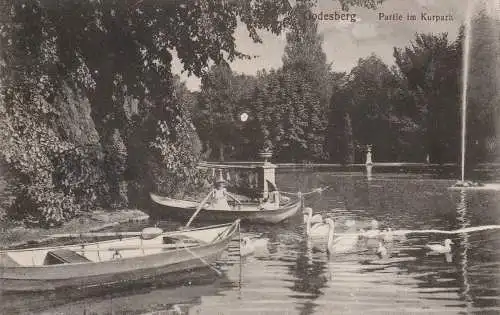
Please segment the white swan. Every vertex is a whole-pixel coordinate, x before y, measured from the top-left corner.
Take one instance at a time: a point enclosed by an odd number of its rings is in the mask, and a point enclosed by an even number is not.
[[[255,251],[255,247],[253,243],[251,242],[249,237],[245,237],[241,240],[240,247],[240,254],[242,257],[250,255],[254,253]]]
[[[345,221],[344,224],[348,229],[350,229],[355,226],[356,222],[354,219],[349,219]]]
[[[257,249],[266,248],[268,247],[269,239],[267,238],[255,238],[257,239],[250,240],[253,246]]]
[[[265,238],[259,238],[251,239],[248,237],[243,237],[240,244],[241,256],[247,256],[253,254],[257,255],[268,254],[269,252],[268,248],[269,244],[269,239]]]
[[[388,228],[381,233],[381,237],[385,243],[390,243],[394,241],[394,237],[393,232],[391,228]]]
[[[377,257],[378,255],[380,259],[387,259],[389,256],[387,248],[385,247],[383,242],[381,241],[379,241],[379,245],[376,251]]]
[[[178,306],[180,305],[175,304],[168,310],[170,310],[172,314],[178,315],[183,314],[182,309]]]
[[[310,220],[311,224],[320,223],[324,222],[323,221],[323,219],[321,215],[320,214],[312,215],[313,211],[312,208],[308,207],[306,207],[303,212],[305,213],[304,218],[304,223],[306,223],[308,219]]]
[[[379,241],[378,246],[378,247],[374,253],[378,256],[379,260],[374,261],[370,261],[369,263],[375,265],[386,265],[394,263],[396,263],[414,261],[418,259],[416,257],[404,256],[393,257],[393,252],[391,248],[388,249],[383,241]]]
[[[438,244],[427,244],[426,247],[428,249],[435,253],[439,253],[443,254],[450,253],[452,249],[451,248],[451,244],[454,244],[451,239],[447,239],[444,241],[444,245]]]
[[[368,239],[373,238],[377,238],[380,236],[380,232],[378,228],[379,224],[377,220],[372,220],[371,223],[371,229],[367,231],[364,231],[360,234],[362,238],[363,237]]]
[[[333,219],[327,218],[325,221],[329,228],[328,236],[327,251],[329,254],[338,253],[344,253],[351,252],[355,249],[358,242],[358,239],[356,235],[347,235],[341,236],[337,238],[334,238],[335,232],[335,225]]]
[[[309,237],[326,237],[328,234],[330,229],[328,224],[323,222],[319,223],[312,224],[310,220],[312,218],[309,216],[307,216],[306,221],[306,235]]]

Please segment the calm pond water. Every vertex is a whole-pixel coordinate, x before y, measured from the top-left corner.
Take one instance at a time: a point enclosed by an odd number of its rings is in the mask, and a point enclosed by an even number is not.
[[[403,239],[396,239],[390,247],[393,258],[379,259],[371,249],[352,253],[327,255],[324,242],[305,241],[302,214],[293,219],[277,226],[242,226],[243,236],[265,239],[253,255],[240,260],[238,253],[238,239],[234,241],[219,263],[224,273],[219,276],[210,271],[194,279],[183,281],[179,286],[165,286],[161,280],[139,287],[115,289],[111,292],[67,291],[63,293],[3,296],[0,311],[6,314],[26,313],[55,314],[363,314],[399,314],[403,313],[468,314],[473,313],[500,314],[500,230],[492,230],[450,235],[436,234],[411,234]],[[375,168],[371,180],[362,172],[315,172],[300,170],[279,173],[277,179],[280,189],[286,191],[307,191],[330,184],[330,189],[307,199],[306,204],[318,212],[339,222],[340,230],[345,219],[355,219],[359,227],[375,218],[380,222],[381,228],[404,229],[435,229],[450,230],[471,226],[500,224],[500,191],[452,191],[447,189],[454,181],[440,178],[439,174],[413,173],[377,173]],[[449,237],[454,241],[452,255],[428,255],[423,249],[428,242],[442,242]],[[171,227],[179,223],[170,222],[162,227]]]

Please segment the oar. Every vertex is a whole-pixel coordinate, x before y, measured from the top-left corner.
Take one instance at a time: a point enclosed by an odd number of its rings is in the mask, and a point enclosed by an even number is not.
[[[202,201],[198,206],[195,212],[192,216],[188,222],[185,226],[185,228],[189,227],[192,222],[194,219],[198,214],[201,210],[203,206],[207,201],[211,195],[213,191],[212,189],[208,194]]]
[[[84,247],[76,249],[72,249],[73,251],[78,252],[90,252],[111,251],[132,250],[155,249],[176,249],[180,248],[189,247],[199,246],[204,243],[196,242],[198,243],[191,243],[187,243],[169,244],[147,245],[141,246],[135,245],[110,247],[98,248],[86,248]]]
[[[96,232],[74,233],[63,233],[57,234],[47,235],[47,237],[52,238],[65,238],[74,237],[72,238],[81,237],[117,237],[136,236],[140,236],[144,239],[151,239],[156,237],[162,234],[163,230],[157,227],[147,227],[141,231],[129,232]]]

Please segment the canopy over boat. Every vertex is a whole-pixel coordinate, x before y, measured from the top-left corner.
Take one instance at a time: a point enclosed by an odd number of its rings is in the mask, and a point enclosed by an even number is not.
[[[163,232],[152,238],[139,236],[92,243],[74,245],[0,251],[0,288],[4,291],[38,291],[51,290],[68,287],[84,287],[101,286],[119,282],[141,280],[152,278],[156,276],[187,271],[205,267],[216,261],[227,247],[238,229],[239,219],[231,223],[181,231]]]

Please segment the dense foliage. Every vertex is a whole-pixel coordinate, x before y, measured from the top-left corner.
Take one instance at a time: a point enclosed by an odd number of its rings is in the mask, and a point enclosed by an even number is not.
[[[172,50],[176,52],[187,71],[201,76],[209,62],[221,63],[226,60],[247,57],[236,49],[233,35],[239,20],[245,23],[251,37],[258,42],[257,29],[265,28],[278,34],[287,23],[287,14],[291,9],[288,1],[275,2],[266,0],[225,2],[205,0],[180,2],[166,1],[107,0],[57,1],[2,1],[0,28],[2,100],[0,122],[2,129],[2,160],[14,174],[11,179],[15,188],[15,201],[10,210],[13,217],[28,218],[30,222],[41,224],[58,224],[81,211],[98,205],[118,207],[143,200],[151,188],[172,192],[183,188],[178,183],[186,183],[197,178],[195,166],[198,158],[190,116],[182,105],[185,100],[175,94],[175,81],[171,73]],[[76,116],[83,127],[68,128]],[[81,141],[78,130],[87,132]]]
[[[206,145],[205,146],[208,155],[223,161],[226,153],[229,155],[234,154],[235,148],[242,144],[240,131],[238,131],[241,126],[239,119],[244,100],[249,100],[256,82],[254,77],[234,74],[228,65],[223,64],[211,67],[210,71],[203,77],[201,92],[197,97],[193,114],[199,135]]]
[[[461,45],[461,40],[450,43],[446,35],[432,35],[418,34],[411,48],[402,49],[395,49],[394,54],[398,66],[407,79],[419,105],[419,110],[426,113],[421,123],[426,132],[427,148],[432,162],[442,163],[446,161],[458,162],[460,154],[460,109]]]
[[[470,62],[467,115],[467,162],[472,163],[495,160],[498,162],[500,143],[498,140],[500,135],[500,119],[500,83],[499,79],[500,73],[500,56],[497,51],[500,51],[500,19],[495,19],[490,17],[484,12],[479,12],[472,25],[471,35]]]
[[[200,158],[227,159],[252,159],[260,149],[272,149],[278,161],[326,161],[344,163],[363,162],[367,143],[373,145],[375,161],[402,161],[423,162],[428,155],[433,163],[457,162],[459,155],[461,79],[463,32],[456,41],[450,41],[445,34],[418,34],[408,46],[394,49],[395,65],[391,68],[374,55],[361,59],[349,73],[336,73],[334,64],[327,63],[316,21],[304,18],[315,2],[304,0],[291,7],[289,1],[254,0],[236,1],[201,0],[197,1],[76,0],[62,1],[2,1],[0,15],[0,131],[0,162],[8,168],[15,198],[9,210],[11,216],[34,224],[53,225],[95,207],[120,207],[144,204],[151,190],[176,195],[203,184],[205,176],[195,169]],[[481,61],[472,63],[469,96],[469,148],[474,162],[494,158],[497,147],[494,117],[498,117],[498,69],[491,67],[491,60],[497,60],[497,21],[480,14],[474,21],[472,52]],[[235,74],[227,64],[236,58],[251,58],[236,48],[234,35],[238,22],[245,23],[250,38],[259,42],[258,29],[265,29],[278,34],[287,29],[287,43],[283,58],[283,66],[278,69],[258,72],[255,76]],[[170,71],[174,52],[188,73],[202,77],[201,92],[191,93]],[[340,0],[343,6],[358,5],[374,8],[381,0]],[[243,123],[239,118],[244,111],[250,119]]]
[[[276,70],[260,71],[255,77],[233,74],[228,67],[211,69],[203,82],[197,106],[205,112],[194,121],[204,135],[213,135],[211,142],[203,139],[208,148],[218,149],[218,154],[212,154],[212,158],[220,159],[224,156],[236,159],[252,159],[261,148],[273,148],[275,160],[288,162],[313,161],[327,161],[346,164],[364,162],[367,145],[373,145],[375,161],[396,161],[444,163],[458,163],[460,158],[462,70],[464,35],[462,30],[456,41],[449,40],[447,34],[419,34],[405,47],[394,47],[394,66],[390,67],[374,54],[361,59],[349,73],[334,72],[335,65],[328,64],[322,48],[322,39],[317,30],[317,22],[303,18],[310,5],[299,2],[292,16],[294,22],[287,34],[287,43],[283,58],[283,66]],[[496,53],[498,44],[498,22],[481,13],[474,18],[470,56],[482,56],[471,63],[468,100],[468,165],[495,159],[497,145],[495,125],[498,114],[498,57]],[[243,112],[249,113],[250,119],[246,123],[238,122],[238,115]],[[233,150],[221,149],[225,145]]]
[[[331,93],[330,66],[326,62],[326,56],[322,49],[322,38],[318,33],[316,21],[304,18],[311,9],[311,4],[306,2],[298,2],[289,18],[292,22],[287,37],[287,43],[283,60],[283,68],[277,71],[261,72],[255,77],[233,74],[227,66],[216,66],[203,78],[198,109],[201,113],[195,121],[200,134],[204,134],[209,149],[220,152],[212,157],[224,158],[224,144],[231,148],[239,148],[226,152],[233,158],[252,158],[258,150],[269,149],[274,151],[276,160],[295,161],[320,161],[326,157],[325,144],[328,106]],[[239,115],[246,111],[250,116],[250,121],[246,123],[238,122]]]

